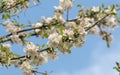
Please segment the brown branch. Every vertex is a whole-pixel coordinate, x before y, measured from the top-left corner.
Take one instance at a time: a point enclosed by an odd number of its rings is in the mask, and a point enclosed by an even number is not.
[[[11,38],[5,38],[4,40],[4,38],[0,40],[0,43],[5,43],[3,42],[11,41]],[[37,34],[36,33],[32,33],[31,36],[36,36]],[[27,34],[24,36],[25,37]]]
[[[86,31],[90,30],[92,28],[97,25],[97,24],[103,20],[108,16],[111,14],[106,14],[105,16],[96,22],[90,27],[85,30]]]
[[[11,60],[16,60],[24,58],[30,58],[27,56],[20,56],[22,57],[11,58]]]
[[[46,27],[48,27],[44,25],[41,27],[35,27],[22,30],[21,30],[15,33],[17,33],[17,34],[22,32],[31,31],[29,30],[41,29]],[[104,19],[108,16],[110,15],[108,14],[106,15],[102,18],[96,22],[90,27],[85,30],[87,31],[94,27],[95,26]],[[3,37],[9,38],[8,37],[12,35],[12,33],[9,33],[11,34],[6,35],[0,38],[0,43],[7,42],[5,41],[10,41],[11,39],[10,38],[5,40],[1,40],[3,39]],[[68,20],[68,22],[73,21],[75,21],[79,18],[75,18],[77,19]],[[31,36],[36,36],[34,34]]]
[[[43,75],[49,75],[45,72],[39,72],[35,70],[31,71],[36,75],[36,73]]]
[[[23,32],[30,31],[31,30],[40,29],[46,27],[48,27],[43,24],[43,26],[41,27],[28,28],[28,29],[21,30],[15,33],[18,33],[16,34]],[[106,17],[110,15],[111,14],[106,14],[105,16],[96,22],[90,27],[85,30],[86,31],[90,30],[92,28],[98,24],[100,23],[98,22],[100,22],[106,18]],[[6,35],[0,38],[0,43],[7,42],[5,41],[10,41],[11,39],[10,38],[5,40],[1,40],[3,39],[3,37],[9,38],[8,37],[12,35],[12,33],[11,33],[7,35]],[[70,20],[67,20],[67,22],[76,21],[78,21],[76,20],[80,18],[81,17]],[[119,8],[115,10],[118,10],[116,11],[120,10],[120,8]],[[37,35],[35,34],[31,35],[33,36]]]
[[[25,58],[30,59],[30,56],[26,55],[24,56],[17,57],[15,58],[11,58],[11,60],[17,60]],[[43,52],[51,49],[49,47],[41,50],[36,51],[38,52]]]
[[[4,13],[3,12],[13,8],[21,4],[22,2],[23,1],[19,2],[7,8],[1,9],[0,8],[0,13]],[[29,0],[24,0],[24,2],[27,1]]]
[[[35,27],[22,30],[16,32],[17,34],[20,33],[30,31],[30,30],[41,29],[44,27],[45,27],[47,26],[44,26],[40,27]],[[7,35],[5,36],[8,37],[12,35],[12,33],[11,33]],[[1,38],[0,37],[0,39],[1,39]]]
[[[92,28],[97,25],[97,24],[103,20],[108,16],[111,14],[106,14],[106,15],[95,23],[90,27],[86,29],[86,31],[90,30]],[[119,11],[120,9],[120,8],[117,8],[116,11]],[[111,12],[113,10],[112,8]]]
[[[0,42],[1,43],[9,41],[11,41],[11,38],[6,38],[8,39],[1,39]]]
[[[42,28],[47,26],[44,26],[40,27],[35,27],[22,30],[16,32],[17,34],[20,33],[32,30],[38,29],[42,29]],[[5,40],[1,40],[5,37],[7,38],[12,35],[12,33],[11,33],[9,34],[8,34],[0,38],[0,44],[2,41],[6,41]],[[9,40],[10,40],[11,39],[9,39]],[[7,39],[7,40],[8,40],[8,39]]]

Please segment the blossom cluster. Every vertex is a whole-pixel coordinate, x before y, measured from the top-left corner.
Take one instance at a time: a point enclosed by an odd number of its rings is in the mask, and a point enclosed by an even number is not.
[[[7,7],[5,8],[9,8],[17,4],[20,4],[22,5],[22,10],[23,9],[25,9],[29,7],[29,0],[18,0],[20,1],[16,0],[2,0],[2,2],[3,4],[1,5],[5,5],[4,8]],[[35,4],[40,1],[38,0],[33,0],[31,1]],[[25,4],[26,5],[23,5],[21,4]]]
[[[5,3],[7,7],[7,8],[14,5],[16,1],[17,0],[3,0],[3,3]]]
[[[22,44],[22,40],[21,40],[20,36],[25,36],[25,33],[24,32],[20,33],[16,33],[22,29],[20,27],[16,25],[12,22],[9,20],[7,21],[6,21],[2,24],[5,25],[7,31],[11,33],[12,34],[11,38],[12,42],[19,44]]]
[[[34,66],[29,65],[32,63],[34,63],[34,65],[39,66],[43,64],[48,62],[49,58],[50,60],[54,60],[58,58],[57,54],[54,52],[51,53],[47,52],[41,52],[37,46],[31,42],[29,42],[24,50],[27,56],[28,57],[30,57],[28,58],[32,60],[30,61],[28,60],[23,62],[20,66],[19,66],[22,71],[23,69],[24,74],[26,75],[30,75],[35,71],[33,67]]]
[[[12,64],[13,64],[17,67],[18,67],[23,71],[25,75],[32,75],[33,72],[34,74],[34,69],[33,65],[40,66],[43,64],[48,62],[48,60],[54,60],[58,58],[57,52],[60,52],[64,54],[68,54],[72,52],[71,51],[70,49],[73,47],[82,47],[84,43],[86,40],[86,36],[92,34],[96,35],[95,34],[99,35],[102,39],[106,41],[108,45],[112,42],[113,38],[111,34],[106,30],[112,30],[116,28],[118,24],[118,22],[116,18],[116,8],[113,6],[107,7],[109,8],[97,7],[93,7],[89,9],[84,9],[86,10],[81,9],[79,10],[78,15],[75,19],[71,20],[67,19],[68,20],[64,19],[63,15],[65,12],[69,12],[69,11],[73,6],[73,0],[59,0],[59,4],[58,6],[54,6],[55,10],[54,15],[51,17],[45,18],[43,15],[41,18],[42,22],[38,22],[34,24],[32,24],[30,29],[25,29],[27,30],[22,31],[22,28],[18,25],[17,25],[12,21],[9,20],[4,22],[3,24],[6,28],[6,29],[11,35],[7,37],[9,37],[13,43],[22,44],[23,44],[24,41],[26,46],[24,49],[25,54],[26,52],[25,58],[24,58],[19,61],[15,60],[11,60],[9,59],[11,58],[7,57],[6,52],[5,52],[1,50],[0,53],[2,56],[0,59],[4,57],[5,58],[7,58],[7,64],[8,62]],[[28,40],[27,41],[21,40],[24,39],[29,35],[32,36],[37,36],[48,39],[46,46],[49,49],[44,50]],[[5,50],[10,50],[10,46],[8,45],[3,44],[1,47],[5,48]],[[9,0],[8,6],[10,6],[15,3],[14,0]],[[10,57],[19,57],[13,55]],[[33,2],[36,2],[38,0],[33,0]],[[30,2],[26,3],[28,5],[29,3]],[[5,2],[8,0],[4,0]],[[21,37],[22,35],[22,39]]]
[[[53,52],[53,53],[48,53],[48,52],[40,52],[39,48],[34,44],[31,42],[27,44],[27,47],[24,50],[27,55],[27,56],[30,56],[32,60],[33,59],[37,63],[37,65],[40,65],[47,62],[49,57],[50,59],[56,59],[57,58],[57,55]],[[50,57],[50,56],[52,56]],[[50,55],[51,54],[51,55]],[[39,63],[39,64],[38,64]]]
[[[1,0],[0,3],[0,13],[2,13],[2,17],[3,19],[7,19],[11,18],[11,15],[18,15],[20,13],[22,12],[20,11],[23,11],[29,8],[30,6],[30,4],[31,0]],[[36,5],[39,1],[40,0],[32,0],[33,4]],[[6,11],[5,13],[3,12]],[[11,14],[11,13],[12,13],[13,14]]]
[[[32,74],[34,70],[32,66],[31,66],[29,61],[25,61],[20,65],[20,69],[24,72],[24,75],[32,75]]]
[[[8,59],[12,56],[8,55],[11,53],[11,45],[9,44],[0,44],[0,59],[1,63],[8,65],[11,63],[9,63],[10,59]]]

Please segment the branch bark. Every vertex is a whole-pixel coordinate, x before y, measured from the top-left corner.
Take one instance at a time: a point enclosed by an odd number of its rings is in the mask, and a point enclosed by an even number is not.
[[[43,25],[42,27],[36,27],[25,29],[21,30],[15,33],[18,33],[16,34],[20,33],[30,31],[30,30],[41,29],[47,26]],[[96,22],[90,27],[86,29],[86,31],[90,30],[92,28],[97,25],[97,24],[103,20],[108,16],[110,15],[108,14],[106,15],[102,18]],[[3,40],[2,41],[3,38],[1,36],[0,40],[0,43],[7,42],[5,41],[10,41],[12,39],[8,38],[8,37],[12,35],[12,33],[8,34],[4,36],[2,36],[7,38],[9,39]],[[76,19],[68,20],[68,22],[75,21],[79,18]],[[35,36],[35,34],[32,34],[32,36]]]
[[[1,9],[0,8],[0,13],[4,13],[3,12],[13,8],[21,4],[22,2],[23,1],[19,2],[7,8]],[[27,1],[29,0],[24,0],[24,2]]]
[[[97,24],[103,20],[108,16],[110,15],[108,14],[105,15],[105,16],[96,22],[90,27],[86,29],[86,31],[90,30],[92,28],[97,25]]]
[[[17,60],[25,58],[30,59],[30,56],[26,55],[24,56],[17,57],[15,58],[11,58],[11,60]],[[36,51],[38,52],[43,52],[51,49],[49,47],[41,50]]]

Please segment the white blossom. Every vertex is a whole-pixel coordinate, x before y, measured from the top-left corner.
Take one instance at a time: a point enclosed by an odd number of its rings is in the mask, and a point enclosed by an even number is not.
[[[101,11],[99,14],[96,14],[96,19],[93,20],[96,21],[96,22],[105,16],[103,14]]]
[[[3,48],[4,46],[9,52],[11,49],[11,45],[9,44],[3,44]]]
[[[73,5],[72,6],[72,1],[70,0],[58,0],[60,1],[60,5],[63,7],[64,7],[68,10],[70,10],[71,9]]]
[[[12,41],[13,42],[18,44],[22,44],[22,40],[18,37],[21,36],[25,36],[25,32],[18,33],[16,33],[22,29],[18,26],[14,25],[15,24],[10,21],[11,20],[6,20],[8,21],[2,22],[4,23],[2,24],[6,26],[6,30],[11,33],[12,33],[12,36],[10,36]]]
[[[36,56],[33,60],[34,63],[38,66],[48,62],[48,58],[47,53],[42,52],[38,52],[40,53],[36,54]]]
[[[69,36],[69,38],[72,38],[74,33],[72,29],[65,29],[63,32],[63,34]]]
[[[46,16],[41,16],[41,18],[43,21],[44,22],[48,24],[50,24],[51,23],[53,18],[50,17],[46,18],[44,17]]]
[[[62,43],[58,46],[58,50],[62,53],[65,54],[69,54],[69,51],[68,50],[74,45],[72,43],[68,42],[64,42]]]
[[[84,27],[78,26],[79,27],[75,28],[79,33],[80,34],[86,35],[88,33],[86,32]]]
[[[82,45],[83,45],[85,41],[84,41],[79,40],[72,45],[75,47],[82,47]],[[81,37],[80,36],[80,38],[81,38]]]
[[[104,12],[108,14],[112,13],[111,12],[116,14],[116,10],[114,9],[112,8],[114,7],[108,7]]]
[[[118,24],[116,20],[115,16],[110,16],[106,17],[106,25],[112,29],[114,29]]]
[[[65,22],[65,20],[61,15],[57,16],[59,15],[55,13],[55,16],[54,14],[53,19],[56,19],[60,24],[64,24]]]
[[[42,23],[38,22],[35,24],[35,27],[42,27],[44,25]],[[39,33],[38,32],[42,30],[40,29],[35,29],[35,32]]]
[[[74,22],[66,22],[66,25],[65,23],[66,28],[72,28],[76,26],[76,23]]]
[[[12,60],[9,62],[15,66],[15,67],[19,67],[20,65],[18,61],[16,60]]]
[[[56,12],[62,14],[64,13],[64,10],[62,6],[54,6]]]
[[[3,0],[6,4],[7,7],[13,6],[15,2],[15,0]]]
[[[85,17],[87,18],[81,18],[79,19],[80,23],[80,26],[86,28],[91,26],[93,21],[93,19],[89,18]]]
[[[6,21],[2,24],[5,25],[7,29],[7,31],[11,33],[15,33],[20,30],[21,30],[20,27],[16,26],[9,20]]]
[[[36,46],[31,42],[30,41],[27,45],[27,46],[24,50],[27,55],[30,56],[31,56],[32,59],[34,59],[37,53],[37,49],[38,50]]]
[[[53,33],[51,34],[50,34],[48,38],[49,40],[48,44],[53,47],[56,48],[59,44],[61,42],[62,36],[57,33]]]
[[[98,7],[92,7],[91,11],[92,10],[94,12],[99,12],[100,10],[100,8]]]
[[[58,55],[54,52],[52,53],[48,53],[48,59],[54,60],[58,59]]]
[[[87,39],[85,38],[87,33],[84,28],[84,27],[79,26],[76,28],[74,29],[77,30],[78,34],[79,32],[79,35],[76,39],[76,40],[73,44],[74,47],[81,47],[85,41]]]
[[[107,31],[103,31],[99,33],[100,37],[105,40],[110,44],[113,40],[113,36],[109,33]]]
[[[97,26],[95,26],[89,30],[89,34],[98,34],[99,30]]]
[[[50,17],[46,18],[45,22],[49,24],[50,22],[51,24],[52,19],[53,18]]]
[[[29,61],[25,61],[20,65],[20,69],[24,72],[24,75],[32,75],[32,71],[34,70],[32,66],[31,66]]]
[[[12,43],[13,42],[18,44],[22,44],[22,41],[19,37],[19,35],[15,35],[17,34],[11,36]]]
[[[24,50],[28,56],[31,56],[31,58],[36,65],[39,66],[40,65],[48,62],[47,54],[43,52],[38,52],[38,48],[31,42],[29,43],[28,43],[26,48]]]

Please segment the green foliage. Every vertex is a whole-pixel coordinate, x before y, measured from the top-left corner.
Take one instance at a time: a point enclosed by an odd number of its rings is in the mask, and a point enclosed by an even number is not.
[[[71,54],[71,50],[68,49],[66,52],[69,54]]]
[[[77,7],[82,8],[82,5],[81,4],[77,4]]]
[[[48,38],[48,33],[45,33],[44,36],[44,38]]]
[[[76,31],[75,30],[74,37],[77,38],[79,37],[79,33]]]
[[[113,68],[120,73],[120,65],[117,61],[116,64],[117,65]]]
[[[30,38],[32,34],[30,31],[26,36],[28,38]]]
[[[45,44],[42,44],[41,48],[42,46],[42,50],[45,46]]]
[[[7,14],[3,14],[2,17],[2,19],[9,19],[10,18],[10,14],[8,12]]]

